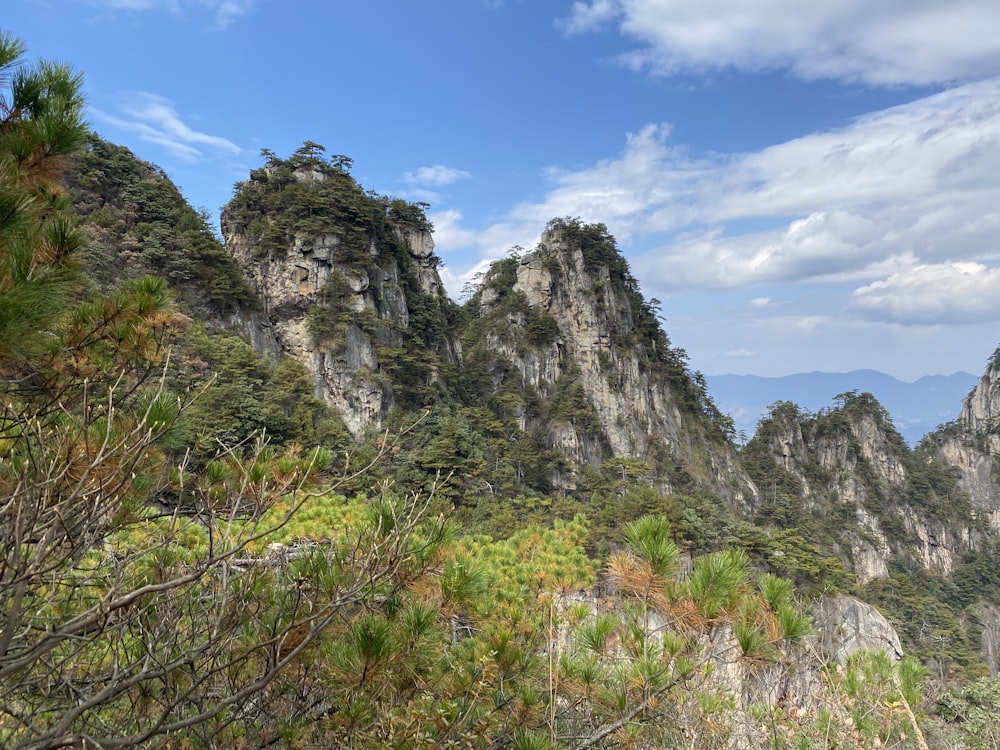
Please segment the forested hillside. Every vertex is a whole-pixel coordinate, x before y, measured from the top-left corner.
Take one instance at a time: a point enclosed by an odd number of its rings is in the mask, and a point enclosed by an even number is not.
[[[366,190],[352,176],[350,159],[309,140],[287,159],[266,151],[223,212],[221,240],[162,171],[86,129],[79,75],[64,66],[25,62],[23,43],[0,37],[0,614],[0,747],[233,748],[992,747],[988,715],[1000,705],[995,446],[998,380],[995,358],[960,419],[911,451],[873,397],[852,392],[816,415],[778,403],[746,447],[657,319],[658,301],[646,300],[608,229],[571,218],[553,218],[536,247],[495,263],[463,306],[448,300],[438,276],[432,228],[421,205]]]

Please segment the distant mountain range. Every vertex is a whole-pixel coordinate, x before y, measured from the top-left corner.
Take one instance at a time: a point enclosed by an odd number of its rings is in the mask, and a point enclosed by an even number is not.
[[[731,415],[737,430],[752,436],[758,421],[767,411],[768,406],[779,400],[790,401],[809,411],[815,411],[832,405],[836,395],[854,390],[872,393],[891,415],[896,428],[911,446],[940,424],[956,418],[961,410],[962,400],[975,385],[978,377],[964,371],[945,376],[941,375],[924,376],[913,382],[906,382],[881,372],[866,369],[842,373],[810,372],[777,377],[764,377],[749,375],[722,375],[706,376],[709,393],[722,411]]]

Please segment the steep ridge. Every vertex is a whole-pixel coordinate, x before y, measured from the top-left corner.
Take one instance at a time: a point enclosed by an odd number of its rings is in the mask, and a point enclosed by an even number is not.
[[[432,414],[420,434],[422,453],[416,461],[423,471],[447,469],[445,451],[457,439],[469,445],[461,479],[494,495],[500,485],[512,492],[578,489],[584,470],[618,472],[665,490],[702,486],[737,508],[755,504],[757,489],[741,469],[731,440],[733,423],[714,406],[699,375],[688,372],[685,353],[671,347],[656,318],[656,302],[645,301],[607,229],[574,221],[553,221],[534,253],[494,264],[471,301],[461,310],[444,295],[430,227],[421,206],[364,191],[349,173],[350,159],[324,156],[319,145],[308,142],[286,161],[266,151],[266,163],[237,187],[221,218],[226,247],[261,300],[266,323],[282,351],[305,365],[316,383],[316,393],[339,413],[356,440],[421,408]],[[500,466],[514,467],[507,481]]]
[[[460,349],[450,333],[449,318],[455,313],[437,273],[430,227],[420,207],[367,193],[350,177],[347,157],[322,158],[322,147],[308,143],[287,161],[271,155],[264,166],[238,185],[233,199],[222,214],[222,228],[227,248],[262,301],[267,318],[282,351],[303,363],[312,375],[320,395],[339,412],[355,438],[380,425],[392,408],[421,406],[428,390],[438,382],[442,365],[460,362]]]
[[[174,220],[192,240],[182,250],[166,245],[155,197],[169,193],[155,167],[116,166],[116,173],[136,173],[115,190],[102,184],[94,161],[80,173],[78,206],[87,216],[95,240],[89,261],[96,282],[113,281],[112,268],[166,274],[182,303],[247,333],[260,353],[286,353],[305,366],[315,395],[334,408],[360,443],[374,430],[424,420],[391,468],[400,486],[409,487],[415,475],[456,471],[451,501],[474,510],[460,520],[516,509],[497,532],[529,520],[605,514],[610,532],[635,512],[672,512],[679,533],[701,551],[741,543],[762,567],[807,580],[819,554],[846,566],[859,586],[835,584],[883,607],[908,648],[927,654],[938,638],[951,638],[967,651],[975,647],[993,671],[1000,667],[1000,619],[993,595],[1000,587],[1000,551],[986,521],[996,526],[1000,504],[996,466],[1000,375],[996,355],[958,419],[910,451],[877,401],[866,394],[847,394],[833,407],[811,415],[786,402],[775,407],[742,453],[733,446],[733,424],[709,398],[703,377],[689,370],[684,352],[672,346],[657,320],[658,301],[645,300],[606,227],[554,219],[531,253],[516,252],[493,265],[464,309],[448,301],[440,281],[430,225],[421,206],[364,191],[350,175],[350,161],[308,143],[286,161],[267,154],[265,165],[240,184],[222,217],[229,258],[200,221]],[[98,161],[135,159],[105,144],[92,147]],[[710,541],[690,535],[697,524],[727,527]],[[246,424],[266,426],[274,437],[300,438],[256,417]],[[627,511],[624,504],[635,485],[647,490]],[[205,409],[206,425],[218,405],[235,401],[222,395]],[[810,582],[821,589],[837,576],[816,576]],[[545,514],[520,515],[524,506],[548,509]],[[120,233],[113,250],[102,239]],[[592,500],[603,491],[606,510]],[[279,401],[276,385],[264,399]]]
[[[984,374],[963,402],[961,413],[957,420],[947,424],[926,438],[929,444],[935,446],[942,461],[955,469],[958,475],[959,485],[972,499],[974,511],[996,529],[1000,529],[1000,432],[1000,348],[989,359]]]
[[[564,456],[573,468],[600,467],[609,459],[632,459],[632,470],[650,473],[664,492],[693,482],[709,486],[737,508],[755,503],[757,490],[740,467],[730,441],[731,422],[716,409],[700,380],[687,371],[685,352],[672,348],[656,317],[656,301],[644,301],[623,257],[603,225],[585,225],[575,220],[553,220],[533,252],[494,264],[471,305],[478,312],[466,345],[470,360],[485,360],[498,389],[508,381],[540,409],[519,408],[518,414],[522,430],[545,429],[546,444]],[[576,471],[569,471],[557,483],[566,490],[577,487]]]
[[[832,407],[810,414],[787,402],[776,403],[742,453],[743,462],[759,485],[764,499],[753,520],[764,527],[799,530],[828,554],[838,557],[853,574],[861,597],[885,610],[900,633],[906,649],[933,663],[941,679],[956,669],[975,669],[985,663],[993,675],[1000,671],[996,635],[1000,628],[996,603],[1000,594],[1000,540],[997,533],[996,417],[998,372],[995,354],[980,382],[965,400],[961,418],[929,435],[913,450],[897,434],[886,411],[870,394],[844,393]]]
[[[968,495],[960,490],[952,473],[925,447],[912,452],[896,431],[885,409],[869,394],[844,394],[835,406],[815,414],[806,414],[787,401],[776,406],[761,424],[757,435],[744,451],[746,461],[755,465],[765,499],[761,512],[765,518],[810,515],[818,529],[823,530],[829,545],[841,554],[860,584],[889,576],[889,562],[899,556],[940,576],[951,576],[963,553],[973,547],[977,536]]]
[[[955,473],[959,488],[969,496],[972,506],[972,514],[980,527],[991,531],[976,548],[968,554],[953,578],[978,621],[981,629],[980,657],[994,675],[1000,673],[1000,541],[1000,429],[1000,347],[990,357],[981,379],[964,400],[959,418],[926,437],[923,444],[937,453],[937,459]]]

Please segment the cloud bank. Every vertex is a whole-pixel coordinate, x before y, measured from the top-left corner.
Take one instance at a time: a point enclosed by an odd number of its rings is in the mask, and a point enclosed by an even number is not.
[[[972,262],[957,262],[941,264],[917,266],[905,273],[894,274],[883,280],[876,281],[855,291],[851,303],[851,310],[864,318],[908,325],[960,324],[994,322],[1000,320],[1000,269]]]
[[[993,0],[908,0],[904,2],[870,2],[866,0],[842,0],[832,3],[805,3],[797,0],[605,0],[579,0],[559,25],[570,34],[600,31],[612,26],[639,46],[619,58],[624,65],[656,74],[703,73],[727,69],[747,71],[786,70],[803,80],[831,79],[881,85],[953,83],[973,80],[1000,72],[1000,5]]]
[[[412,185],[429,186],[437,187],[451,184],[471,176],[469,172],[442,165],[422,166],[411,172],[406,172],[403,177],[405,182]]]
[[[658,294],[678,291],[749,288],[806,282],[853,284],[858,290],[848,310],[866,319],[909,324],[982,320],[986,297],[1000,298],[1000,179],[1000,77],[968,84],[860,118],[845,128],[815,133],[753,152],[696,156],[670,143],[670,126],[654,123],[629,136],[620,155],[581,170],[548,170],[550,188],[542,201],[516,205],[502,221],[473,235],[460,226],[460,215],[446,215],[444,246],[476,244],[482,257],[499,257],[513,244],[532,244],[549,218],[570,215],[605,223],[624,246],[639,237],[649,249],[631,260],[638,276]],[[930,303],[949,294],[962,295],[962,301]],[[932,297],[933,276],[942,282]],[[926,315],[915,309],[927,301]]]

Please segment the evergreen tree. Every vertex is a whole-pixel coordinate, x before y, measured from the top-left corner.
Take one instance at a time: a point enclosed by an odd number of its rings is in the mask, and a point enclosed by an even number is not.
[[[238,747],[260,732],[259,747],[278,743],[282,726],[297,719],[313,723],[320,709],[295,672],[307,669],[316,641],[361,631],[352,619],[367,600],[373,612],[427,568],[441,539],[441,524],[415,535],[424,506],[405,502],[380,502],[339,541],[288,558],[264,559],[262,550],[312,496],[303,490],[331,456],[292,448],[283,454],[258,441],[227,447],[195,476],[173,431],[184,405],[164,391],[172,337],[179,321],[162,278],[133,278],[106,296],[91,296],[72,258],[81,241],[59,185],[68,156],[85,136],[79,76],[65,67],[44,63],[21,67],[22,43],[0,35],[0,747],[9,748],[197,746]]]
[[[68,156],[82,141],[86,132],[82,117],[83,101],[79,93],[81,78],[67,67],[48,63],[25,66],[18,64],[25,50],[21,41],[0,32],[0,124],[0,371],[7,384],[30,374],[25,368],[47,345],[41,333],[62,313],[78,277],[71,271],[70,254],[80,246],[81,237],[63,209],[67,208],[58,182]]]

